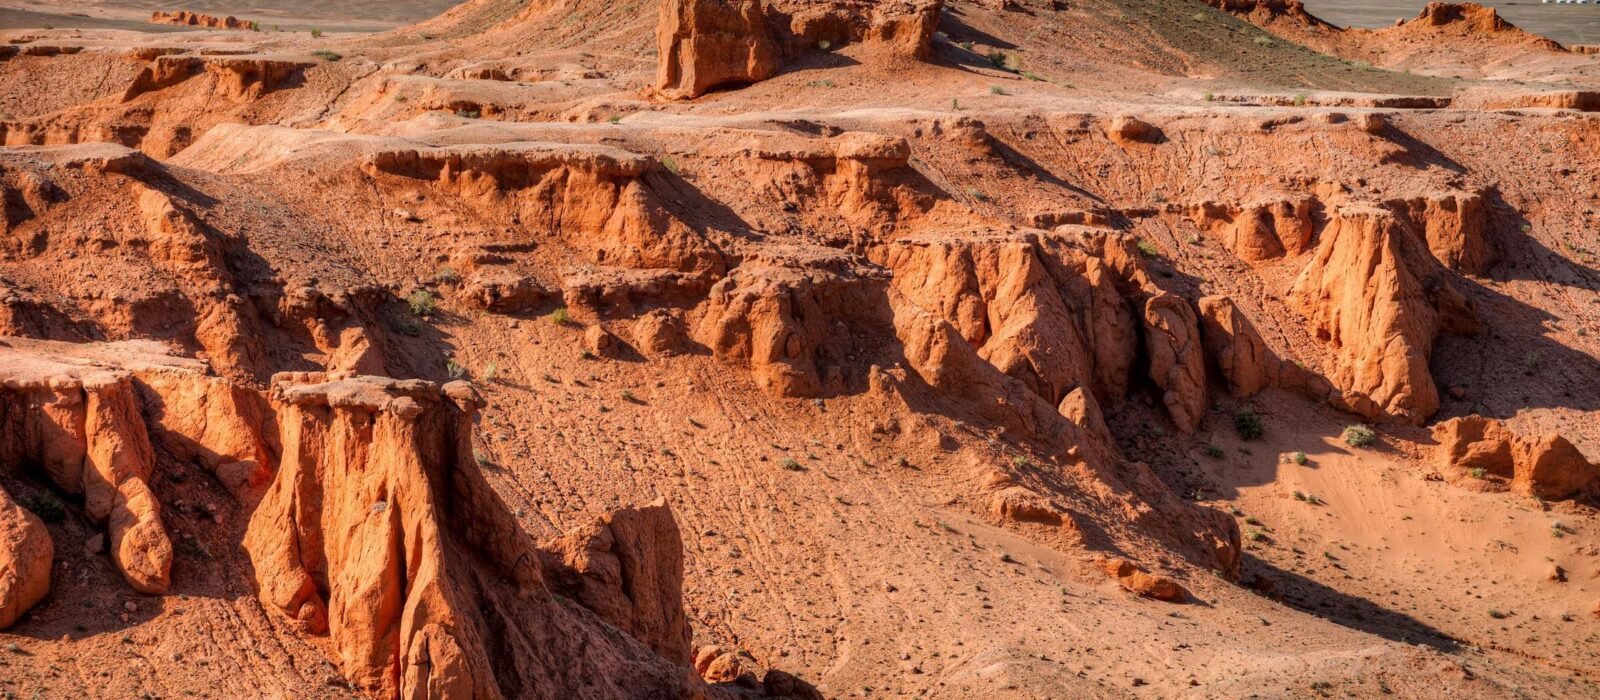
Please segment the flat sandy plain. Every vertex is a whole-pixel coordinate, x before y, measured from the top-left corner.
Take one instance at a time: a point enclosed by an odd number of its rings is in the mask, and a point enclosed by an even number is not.
[[[152,0],[69,0],[65,2],[42,2],[30,0],[0,0],[0,29],[54,27],[151,29],[144,21],[151,11],[183,9],[219,15],[233,15],[288,29],[306,29],[314,26],[329,31],[377,31],[431,17],[458,3],[447,0],[411,0],[400,2],[369,0],[330,3],[311,0],[275,0],[271,2],[242,2],[235,0],[156,1]],[[1526,29],[1565,43],[1600,43],[1600,4],[1578,6],[1484,0],[1480,4],[1496,7],[1507,19]],[[1342,26],[1379,27],[1393,23],[1395,19],[1415,16],[1427,0],[1305,0],[1308,9],[1319,17]]]
[[[60,28],[121,28],[151,30],[146,20],[153,10],[188,10],[217,15],[230,15],[259,21],[265,26],[276,25],[284,29],[322,28],[327,31],[377,31],[429,18],[458,3],[447,0],[411,0],[396,2],[381,0],[356,0],[336,2],[309,0],[276,0],[269,2],[241,2],[234,0],[155,1],[147,0],[70,0],[63,2],[38,2],[27,0],[8,0],[0,3],[0,29],[53,27]]]

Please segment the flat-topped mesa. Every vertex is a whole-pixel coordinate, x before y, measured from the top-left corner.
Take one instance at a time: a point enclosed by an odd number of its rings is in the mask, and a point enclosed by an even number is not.
[[[1417,425],[1432,415],[1439,407],[1438,391],[1428,367],[1435,336],[1441,332],[1476,333],[1477,321],[1473,304],[1450,283],[1448,274],[1426,249],[1421,238],[1403,230],[1401,223],[1389,209],[1351,204],[1335,209],[1321,235],[1321,242],[1294,285],[1289,296],[1307,318],[1310,331],[1334,350],[1327,378],[1340,393],[1334,403],[1369,418],[1389,417]]]
[[[232,16],[220,17],[212,15],[184,10],[170,12],[156,11],[152,13],[149,23],[231,30],[254,29],[256,25],[254,21],[241,20]]]
[[[662,0],[657,35],[659,58],[656,90],[668,98],[694,98],[718,88],[756,83],[777,74],[785,61],[806,51],[836,49],[852,44],[862,44],[883,60],[924,59],[931,55],[932,41],[942,7],[942,0],[828,0],[821,2],[786,0]]]
[[[276,477],[251,519],[244,544],[254,565],[260,600],[306,632],[330,635],[342,673],[361,689],[381,697],[550,697],[626,695],[616,683],[668,696],[687,694],[688,674],[631,639],[608,631],[593,618],[557,604],[545,586],[539,551],[482,476],[472,441],[473,418],[482,401],[469,384],[310,373],[282,373],[273,378],[272,397],[282,431],[283,457]],[[675,532],[643,532],[623,526],[625,542],[613,545],[634,554],[636,541],[653,542],[641,556],[661,558],[630,562],[626,573],[650,572],[651,580],[630,583],[637,589],[647,586],[656,597],[650,605],[597,605],[597,612],[625,630],[658,631],[645,641],[662,645],[687,634],[681,607],[681,554]],[[674,646],[657,646],[679,663],[685,655]],[[667,527],[668,514],[643,525]]]
[[[109,529],[111,557],[129,584],[142,593],[161,594],[169,587],[173,548],[160,518],[160,505],[148,486],[155,466],[155,444],[161,444],[163,451],[205,465],[239,495],[265,482],[265,466],[271,458],[260,431],[268,423],[254,394],[205,373],[204,364],[172,356],[164,345],[147,341],[87,344],[0,338],[0,465],[27,465],[67,495],[82,496],[85,516]]]
[[[1525,31],[1501,17],[1495,8],[1472,3],[1429,2],[1414,19],[1397,21],[1394,26],[1376,31],[1388,33],[1435,36],[1494,36],[1517,43],[1523,43],[1554,51],[1566,51],[1559,43],[1541,36]]]
[[[1436,462],[1459,479],[1471,475],[1474,483],[1506,483],[1514,493],[1551,500],[1600,495],[1600,466],[1590,463],[1574,445],[1558,434],[1550,433],[1536,438],[1516,435],[1500,421],[1470,414],[1439,423],[1432,427],[1433,438],[1438,441]]]
[[[1207,4],[1221,10],[1247,19],[1258,24],[1267,24],[1275,21],[1288,20],[1308,26],[1323,27],[1333,29],[1332,25],[1310,14],[1305,8],[1302,0],[1204,0]]]
[[[253,101],[270,92],[297,84],[301,81],[304,71],[316,65],[315,61],[286,57],[262,56],[206,56],[164,55],[156,58],[129,83],[120,100],[126,103],[142,95],[170,87],[202,75],[209,75],[216,80],[216,94],[241,102]]]

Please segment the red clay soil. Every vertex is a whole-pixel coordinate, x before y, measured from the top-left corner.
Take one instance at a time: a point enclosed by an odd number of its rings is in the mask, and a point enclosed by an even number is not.
[[[1600,259],[1595,60],[1516,29],[1478,6],[1431,5],[1418,19],[1378,31],[1344,30],[1311,17],[1298,2],[966,0],[664,0],[657,3],[473,0],[423,23],[383,33],[8,31],[0,62],[0,692],[15,696],[480,698],[1595,697],[1600,649]]]

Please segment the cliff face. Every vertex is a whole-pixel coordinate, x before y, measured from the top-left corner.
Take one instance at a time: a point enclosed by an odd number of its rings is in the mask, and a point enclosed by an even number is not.
[[[306,633],[329,635],[345,676],[364,690],[383,697],[617,697],[647,692],[684,693],[689,678],[636,642],[555,601],[540,571],[540,553],[480,474],[472,447],[472,423],[481,400],[466,381],[439,385],[424,381],[289,373],[275,377],[271,394],[282,426],[283,457],[277,475],[252,517],[245,540],[262,600]],[[687,627],[681,608],[681,555],[675,527],[663,504],[653,529],[633,529],[621,549],[629,559],[619,572],[655,571],[653,602],[624,607],[593,598],[596,613],[626,631],[676,628],[673,645],[656,647],[672,661],[687,664]],[[628,548],[642,536],[657,541],[648,551]],[[645,644],[666,638],[646,635]]]

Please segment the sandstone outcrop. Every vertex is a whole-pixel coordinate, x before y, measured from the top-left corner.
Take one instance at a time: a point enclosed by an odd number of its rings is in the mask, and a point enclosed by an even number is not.
[[[556,297],[554,292],[545,288],[532,278],[505,271],[479,271],[468,279],[462,290],[464,296],[473,304],[487,311],[510,314],[526,312]]]
[[[640,268],[654,268],[701,274],[721,271],[724,262],[715,247],[666,210],[642,178],[654,165],[650,158],[611,147],[546,143],[523,143],[505,146],[437,147],[385,150],[368,155],[361,168],[372,178],[396,177],[431,183],[439,192],[472,204],[479,216],[499,214],[523,223],[530,233],[558,237],[575,249],[586,252],[596,264]]]
[[[1308,319],[1309,328],[1318,339],[1329,344],[1334,355],[1327,378],[1341,393],[1338,404],[1368,418],[1387,417],[1418,424],[1437,411],[1440,396],[1427,366],[1435,338],[1440,332],[1473,333],[1477,327],[1473,304],[1452,286],[1444,271],[1417,238],[1405,232],[1391,211],[1379,208],[1348,204],[1335,210],[1322,234],[1319,246],[1293,286],[1290,299]]]
[[[1139,342],[1139,324],[1114,282],[1115,272],[1099,258],[1052,240],[1024,234],[896,242],[887,250],[885,265],[894,272],[893,285],[907,300],[947,321],[985,362],[1021,382],[1053,406],[1077,386],[1093,387],[1093,396],[1117,403],[1127,392]]]
[[[145,594],[162,594],[169,587],[173,549],[161,519],[161,507],[148,486],[155,467],[155,447],[208,469],[238,494],[245,495],[264,483],[273,453],[262,431],[270,424],[258,395],[221,379],[205,376],[203,364],[174,357],[165,346],[147,341],[95,344],[78,344],[20,339],[0,340],[0,465],[39,465],[37,474],[68,495],[83,497],[83,511],[91,521],[108,527],[111,558],[131,587]]]
[[[1499,421],[1470,414],[1439,423],[1432,427],[1433,438],[1438,442],[1437,460],[1441,467],[1453,470],[1460,476],[1464,473],[1486,476],[1491,475],[1507,482],[1513,492],[1549,500],[1560,500],[1582,495],[1600,495],[1600,466],[1590,463],[1574,445],[1558,434],[1551,433],[1536,437],[1526,437],[1515,434]]]
[[[1275,384],[1281,361],[1272,354],[1255,328],[1231,299],[1221,296],[1209,296],[1199,299],[1198,304],[1202,339],[1208,356],[1213,360],[1228,384],[1231,394],[1240,397],[1248,397],[1267,387]]]
[[[1490,223],[1484,196],[1478,193],[1455,191],[1389,201],[1386,205],[1408,220],[1410,230],[1421,236],[1436,259],[1447,268],[1472,274],[1483,273],[1496,256],[1489,238]]]
[[[1224,245],[1243,262],[1254,263],[1289,255],[1297,255],[1310,248],[1314,232],[1313,214],[1318,202],[1310,198],[1274,200],[1232,205],[1210,202],[1194,206],[1191,215],[1197,226],[1220,237]]]
[[[1103,566],[1104,571],[1128,591],[1144,597],[1170,602],[1183,602],[1187,597],[1187,593],[1182,586],[1164,576],[1153,575],[1124,559],[1114,558],[1104,561]]]

